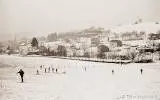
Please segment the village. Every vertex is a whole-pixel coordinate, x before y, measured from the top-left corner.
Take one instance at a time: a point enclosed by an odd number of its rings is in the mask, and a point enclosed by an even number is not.
[[[34,55],[49,56],[73,58],[74,57],[78,57],[78,59],[86,58],[95,59],[105,59],[114,61],[117,60],[127,60],[131,62],[152,62],[158,60],[159,60],[160,42],[160,32],[159,28],[160,24],[156,22],[157,23],[149,23],[148,27],[145,27],[148,25],[141,23],[137,23],[131,26],[128,25],[127,27],[123,26],[121,26],[112,30],[107,30],[103,28],[97,27],[92,27],[76,32],[69,32],[63,33],[59,35],[55,32],[50,34],[46,37],[34,37],[31,39],[25,39],[17,41],[16,42],[16,38],[12,41],[8,42],[6,46],[2,45],[1,48],[1,54],[7,53],[8,54],[18,54],[21,56]],[[154,30],[146,30],[150,27],[154,27]],[[141,26],[145,26],[144,28],[138,29],[138,27],[143,27]]]
[[[159,100],[160,98],[159,96],[160,92],[159,88],[160,86],[160,79],[155,77],[160,75],[159,71],[160,59],[160,24],[156,23],[140,23],[129,26],[123,26],[116,28],[108,30],[102,28],[92,27],[76,32],[68,32],[59,34],[57,33],[51,33],[44,37],[33,37],[29,39],[25,39],[19,40],[16,37],[11,41],[1,43],[0,68],[0,99],[5,100],[75,100],[122,100]],[[17,74],[15,74],[21,70],[25,71],[24,72],[24,79]]]

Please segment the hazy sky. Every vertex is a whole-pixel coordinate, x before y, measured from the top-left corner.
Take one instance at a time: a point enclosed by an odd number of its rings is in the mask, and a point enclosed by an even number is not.
[[[80,29],[87,28],[91,26],[98,26],[106,28],[110,26],[112,26],[120,24],[126,24],[133,23],[136,19],[140,17],[141,18],[145,21],[160,21],[160,0],[0,0],[0,34],[11,33],[21,33],[26,35],[26,33],[35,34],[47,34],[51,32],[55,32],[56,31],[61,32]]]

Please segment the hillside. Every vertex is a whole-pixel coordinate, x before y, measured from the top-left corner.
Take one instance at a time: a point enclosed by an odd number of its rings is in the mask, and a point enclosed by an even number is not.
[[[160,24],[153,22],[149,22],[147,23],[143,23],[128,25],[118,26],[111,29],[112,32],[119,33],[123,33],[127,32],[138,31],[138,32],[143,31],[147,33],[156,33],[159,29],[160,31]]]

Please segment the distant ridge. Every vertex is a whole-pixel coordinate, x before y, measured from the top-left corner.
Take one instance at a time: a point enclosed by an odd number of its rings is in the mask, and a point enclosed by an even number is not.
[[[119,33],[130,32],[135,31],[139,31],[137,32],[143,31],[147,33],[156,33],[159,29],[160,31],[160,22],[148,22],[146,23],[133,24],[129,25],[118,26],[111,29],[112,32]]]

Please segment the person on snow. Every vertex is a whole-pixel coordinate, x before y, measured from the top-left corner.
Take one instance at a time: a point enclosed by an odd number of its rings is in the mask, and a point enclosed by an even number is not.
[[[47,70],[45,67],[45,72],[46,74]]]
[[[38,69],[37,68],[36,75],[39,75],[40,74]]]
[[[52,68],[52,72],[54,72],[54,68]]]
[[[143,69],[140,69],[141,75],[143,74]]]
[[[84,68],[85,72],[87,70],[85,66]]]
[[[40,67],[41,71],[42,69],[42,64]]]
[[[56,67],[56,72],[57,74],[58,70]]]
[[[48,74],[50,71],[50,66],[48,69]]]
[[[21,68],[19,71],[20,72],[16,72],[20,74],[19,75],[21,76],[21,81],[23,84],[23,80],[24,72]]]
[[[112,76],[114,74],[114,70],[112,68]]]

